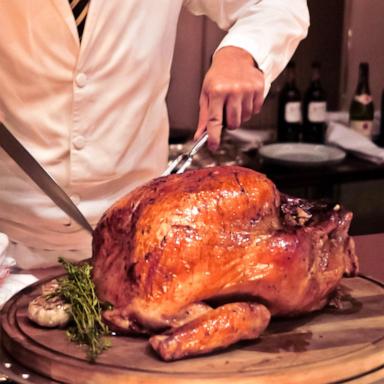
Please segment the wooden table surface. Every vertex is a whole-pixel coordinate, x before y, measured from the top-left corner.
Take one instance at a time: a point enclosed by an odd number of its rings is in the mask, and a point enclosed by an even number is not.
[[[287,187],[305,187],[309,185],[338,184],[361,181],[384,179],[384,164],[377,164],[349,155],[340,163],[323,167],[294,167],[263,163],[256,150],[247,156],[245,166],[249,167],[265,174],[275,182],[279,189]]]

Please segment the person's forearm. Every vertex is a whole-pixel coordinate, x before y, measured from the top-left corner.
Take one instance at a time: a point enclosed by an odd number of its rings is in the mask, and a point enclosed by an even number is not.
[[[195,14],[204,14],[216,22],[220,28],[228,30],[227,34],[219,45],[218,50],[225,46],[236,46],[245,50],[250,53],[264,74],[265,78],[265,96],[272,82],[283,70],[292,56],[300,41],[306,36],[309,25],[309,14],[306,0],[224,0],[220,1],[206,0],[186,0],[187,7]]]
[[[219,49],[225,46],[238,46],[248,51],[253,57],[265,75],[265,96],[269,89],[271,83],[281,72],[285,67],[295,51],[300,41],[306,36],[309,23],[309,16],[305,0],[265,0],[259,2],[257,6],[252,7],[241,17],[234,23],[225,37],[219,46]]]
[[[220,44],[213,57],[212,65],[205,77],[200,98],[200,108],[199,121],[195,136],[197,138],[207,129],[209,138],[208,142],[211,149],[215,150],[219,146],[223,122],[223,111],[225,111],[228,128],[239,128],[241,123],[247,120],[254,114],[259,112],[271,83],[285,67],[300,42],[306,35],[309,22],[308,10],[305,0],[224,0],[220,1],[202,0],[186,0],[186,5],[195,13],[204,13],[214,20],[220,27],[229,29],[228,33]]]

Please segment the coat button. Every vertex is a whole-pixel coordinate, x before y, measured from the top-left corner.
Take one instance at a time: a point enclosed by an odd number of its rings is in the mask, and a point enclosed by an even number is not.
[[[84,148],[86,143],[84,136],[79,135],[74,138],[72,142],[75,149],[80,150]]]
[[[77,86],[81,88],[85,86],[87,82],[87,75],[84,73],[78,73],[75,79]]]

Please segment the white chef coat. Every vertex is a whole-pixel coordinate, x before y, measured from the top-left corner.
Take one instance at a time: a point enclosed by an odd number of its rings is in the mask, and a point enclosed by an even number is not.
[[[160,174],[167,163],[168,122],[165,98],[168,89],[177,22],[181,7],[185,4],[194,14],[206,14],[222,28],[230,30],[219,47],[231,45],[241,47],[249,51],[265,74],[266,88],[285,66],[301,39],[306,35],[309,17],[305,0],[140,0],[120,1],[91,0],[84,33],[80,44],[73,16],[67,0],[0,0],[0,113],[6,125],[72,198],[91,223],[95,225],[103,212],[117,199],[138,185]],[[0,149],[0,230],[10,237],[12,244],[10,251],[22,268],[50,265],[55,263],[59,254],[72,259],[80,259],[91,255],[91,236],[56,206],[17,166],[4,152]]]

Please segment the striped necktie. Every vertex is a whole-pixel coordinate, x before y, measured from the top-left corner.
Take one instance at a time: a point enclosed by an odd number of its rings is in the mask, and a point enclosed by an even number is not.
[[[77,27],[80,40],[81,40],[85,24],[86,17],[88,12],[89,4],[90,0],[69,0],[71,8],[73,12]]]

